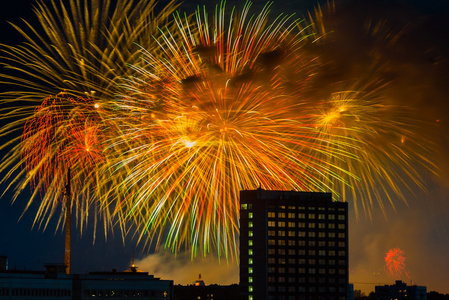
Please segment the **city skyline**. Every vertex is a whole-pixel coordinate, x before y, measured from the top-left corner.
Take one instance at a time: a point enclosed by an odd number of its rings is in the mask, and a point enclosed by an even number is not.
[[[377,284],[376,280],[383,284],[391,284],[396,279],[387,276],[385,272],[384,256],[389,249],[398,247],[404,250],[406,257],[406,267],[416,284],[428,286],[430,292],[433,285],[438,292],[449,293],[444,283],[448,278],[449,261],[444,255],[449,248],[448,225],[446,218],[449,212],[447,171],[446,167],[447,153],[443,153],[440,161],[443,168],[441,179],[429,178],[429,193],[417,191],[415,195],[407,194],[409,208],[399,200],[394,201],[396,211],[386,204],[386,220],[380,208],[376,206],[373,212],[372,222],[364,214],[356,221],[351,198],[346,199],[350,207],[350,235],[349,239],[350,283],[355,282],[355,289],[366,290],[364,286]],[[43,265],[48,258],[63,257],[63,231],[54,232],[55,226],[49,225],[46,231],[35,229],[31,230],[33,211],[25,213],[22,220],[17,223],[26,202],[19,201],[10,207],[8,194],[1,199],[1,229],[0,236],[6,236],[7,246],[0,247],[0,255],[7,255],[11,266],[17,265],[20,269],[22,264],[17,262],[24,253],[30,253],[27,244],[41,255],[30,259],[22,267]],[[74,233],[73,246],[73,272],[98,271],[90,268],[96,266],[105,271],[115,268],[128,267],[134,247],[138,258],[136,264],[143,269],[153,261],[167,263],[174,255],[168,255],[166,260],[157,255],[147,257],[142,251],[142,246],[135,246],[136,240],[128,236],[124,247],[119,232],[109,236],[107,244],[101,234],[97,234],[97,241],[92,246],[92,225],[84,232],[82,238],[73,224]],[[430,32],[430,25],[437,25],[429,19],[429,12],[420,7],[424,11],[415,22],[429,26],[415,29],[422,29],[418,36],[419,41],[425,42],[424,38],[436,44],[435,32]],[[429,96],[440,98],[432,100],[426,113],[438,115],[438,119],[447,125],[447,107],[443,104],[442,109],[434,104],[448,94],[443,90],[434,91]],[[411,69],[414,71],[447,65],[447,58],[436,55],[430,58],[437,60],[434,64],[419,66],[420,60],[411,60],[418,69]],[[11,10],[11,15],[4,18],[12,18],[27,12],[20,8],[15,11]],[[178,254],[178,260],[185,261],[189,266],[190,255]],[[440,143],[444,146],[449,145],[443,130]],[[213,265],[217,263],[213,257],[208,257],[206,265]],[[397,11],[390,10],[385,15],[397,14]],[[189,278],[196,279],[196,271]],[[414,78],[405,78],[410,84]],[[207,272],[201,272],[207,281]],[[408,71],[400,69],[401,75]],[[157,272],[145,270],[158,276]],[[235,278],[238,284],[238,271]],[[416,105],[422,105],[425,100]],[[439,48],[435,45],[436,53]],[[223,259],[221,264],[226,265]],[[118,265],[112,265],[119,261]]]

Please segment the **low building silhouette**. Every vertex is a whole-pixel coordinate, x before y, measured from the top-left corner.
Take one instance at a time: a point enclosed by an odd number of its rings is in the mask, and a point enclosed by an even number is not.
[[[392,300],[390,299],[399,300],[427,300],[427,288],[424,286],[415,286],[417,285],[409,286],[400,280],[397,280],[394,285],[375,286],[375,299],[382,300]]]
[[[232,299],[237,300],[239,296],[239,285],[235,284],[231,285],[220,285],[214,284],[210,285],[206,285],[202,279],[201,274],[200,274],[197,280],[190,284],[185,286],[181,285],[174,285],[174,299],[177,300],[227,300]]]
[[[122,272],[114,270],[110,272],[90,272],[87,274],[65,274],[65,265],[45,265],[45,271],[4,270],[0,270],[0,300],[39,299],[77,300],[92,299],[124,299],[135,298],[151,300],[173,300],[173,280],[162,280],[151,275],[146,272],[138,271],[136,266],[132,265],[129,270]]]

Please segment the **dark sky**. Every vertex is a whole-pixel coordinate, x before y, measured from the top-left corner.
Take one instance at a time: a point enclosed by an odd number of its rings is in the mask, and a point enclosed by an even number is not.
[[[374,209],[373,220],[363,216],[356,222],[352,208],[350,212],[350,281],[355,283],[355,288],[370,292],[375,284],[390,284],[399,279],[428,287],[428,291],[433,290],[449,294],[449,217],[449,173],[447,168],[449,156],[446,149],[449,144],[446,131],[434,133],[442,150],[440,159],[442,170],[441,178],[427,178],[428,192],[417,191],[415,195],[407,195],[408,206],[397,200],[395,210],[387,205],[385,218],[378,207]],[[381,53],[387,58],[394,72],[392,95],[399,101],[406,102],[419,108],[426,117],[440,120],[447,126],[449,93],[447,89],[449,63],[448,59],[449,47],[448,17],[449,5],[447,1],[349,1],[337,2],[337,12],[334,20],[337,30],[335,48],[330,55],[339,64],[365,64],[357,53],[376,48],[377,44],[366,44],[355,29],[360,25],[360,20],[369,17],[386,19],[392,27],[405,30],[402,41],[389,51]],[[115,269],[122,270],[128,267],[134,248],[139,268],[166,279],[175,279],[175,283],[185,284],[195,280],[198,273],[202,273],[206,284],[213,283],[229,284],[238,282],[238,267],[235,262],[221,262],[217,269],[218,261],[211,257],[190,262],[189,255],[180,254],[175,261],[172,254],[146,254],[133,238],[127,238],[124,245],[119,234],[109,236],[107,242],[100,233],[92,244],[93,227],[89,225],[82,236],[75,230],[72,252],[73,263],[72,268],[75,273]],[[27,199],[19,199],[12,207],[7,193],[0,201],[0,255],[8,255],[10,268],[41,269],[44,263],[63,262],[64,237],[61,230],[55,232],[56,220],[52,221],[47,230],[31,228],[35,211],[33,207],[19,220]],[[20,19],[34,20],[31,10],[32,0],[16,0],[3,3],[0,12],[1,42],[9,44],[18,42],[17,36],[5,20],[18,23]],[[394,278],[386,273],[384,260],[385,254],[390,248],[400,248],[405,252],[408,277]],[[277,1],[272,5],[275,12],[302,11],[313,7],[314,1]],[[209,3],[209,1],[188,1],[184,5],[189,12],[197,4]],[[255,6],[262,6],[266,1],[255,1]]]

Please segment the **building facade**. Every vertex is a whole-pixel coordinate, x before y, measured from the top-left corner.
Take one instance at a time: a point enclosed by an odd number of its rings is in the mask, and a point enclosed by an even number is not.
[[[415,300],[427,300],[427,288],[424,286],[415,286],[417,285],[409,286],[400,280],[397,280],[394,285],[375,286],[375,298],[379,300],[400,300],[404,299]]]
[[[279,299],[292,300],[320,299],[333,300],[346,300],[349,280],[348,263],[348,203],[332,201],[332,195],[327,193],[284,191],[267,191],[259,189],[240,192],[240,276],[241,298],[247,300]]]
[[[118,272],[113,270],[112,272],[93,272],[86,274],[65,274],[65,266],[46,266],[46,271],[28,271],[6,270],[0,271],[0,300],[4,299],[13,300],[42,300],[46,299],[69,300],[100,299],[126,299],[135,298],[151,300],[173,300],[174,293],[173,288],[173,281],[169,280],[161,280],[146,272],[132,271]]]

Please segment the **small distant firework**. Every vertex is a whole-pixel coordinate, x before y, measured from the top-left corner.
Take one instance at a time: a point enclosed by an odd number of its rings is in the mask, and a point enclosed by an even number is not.
[[[405,255],[404,251],[398,248],[393,248],[395,249],[390,249],[386,254],[385,258],[386,266],[388,270],[390,275],[396,278],[400,278],[404,275],[406,275],[409,279],[409,276],[406,270],[405,263]]]

